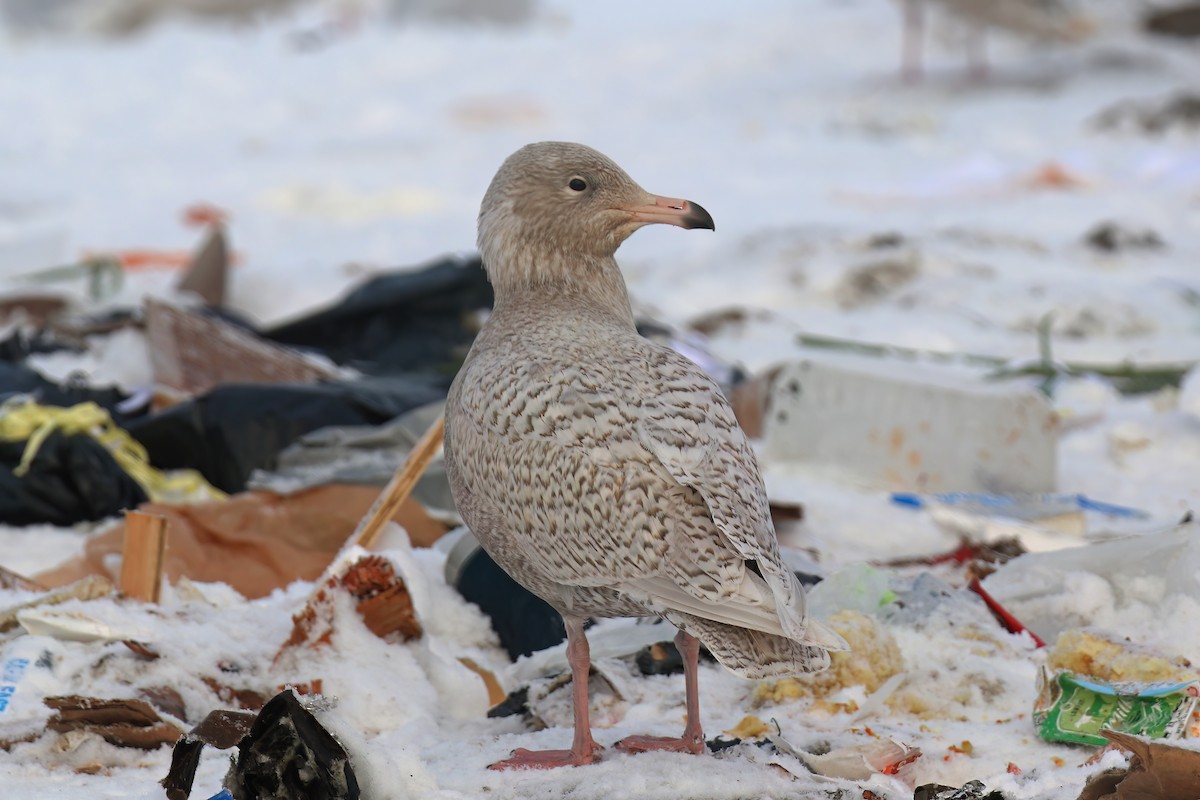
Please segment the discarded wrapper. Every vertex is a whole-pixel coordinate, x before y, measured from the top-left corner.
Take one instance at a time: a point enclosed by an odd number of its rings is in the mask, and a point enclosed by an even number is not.
[[[1081,677],[1065,671],[1052,674],[1043,667],[1033,713],[1035,727],[1042,739],[1104,746],[1109,740],[1100,734],[1103,728],[1151,738],[1183,738],[1200,734],[1200,720],[1197,716],[1197,704],[1200,697],[1200,681],[1176,682],[1107,682]]]
[[[35,608],[59,604],[73,599],[86,600],[109,596],[115,591],[111,581],[101,575],[89,576],[56,590],[46,592],[34,599],[5,609],[0,609],[0,633],[19,626],[19,615],[24,611]]]
[[[779,736],[767,736],[768,739],[778,752],[796,758],[814,774],[839,779],[860,781],[869,779],[875,774],[895,775],[921,757],[922,753],[920,749],[889,738],[838,748],[823,754],[815,754],[798,749]]]

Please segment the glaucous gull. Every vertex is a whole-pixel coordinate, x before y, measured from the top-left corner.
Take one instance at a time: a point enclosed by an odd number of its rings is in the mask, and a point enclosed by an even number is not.
[[[493,769],[590,764],[602,749],[592,738],[588,714],[589,649],[583,626],[587,617],[660,616],[674,624],[685,667],[687,723],[680,738],[633,736],[616,744],[623,751],[666,750],[699,753],[705,750],[698,705],[697,658],[701,641],[731,671],[750,678],[815,671],[829,664],[827,650],[846,647],[838,634],[807,618],[803,588],[781,560],[762,479],[752,449],[719,387],[693,362],[639,336],[614,251],[632,232],[649,223],[715,229],[711,216],[696,203],[649,194],[606,156],[579,144],[544,142],[526,146],[505,160],[486,192],[479,216],[478,244],[495,294],[495,306],[450,389],[446,408],[445,461],[457,508],[486,551],[515,579],[562,613],[567,633],[576,728],[570,750],[516,751]]]

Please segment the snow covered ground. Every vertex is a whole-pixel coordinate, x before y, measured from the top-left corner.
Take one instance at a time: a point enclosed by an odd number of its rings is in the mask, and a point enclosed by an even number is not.
[[[1055,357],[1092,362],[1200,360],[1200,129],[1177,127],[1160,135],[1102,128],[1097,116],[1121,100],[1157,102],[1200,83],[1196,46],[1150,40],[1134,33],[1127,2],[1092,2],[1097,34],[1081,45],[1050,48],[993,36],[991,80],[972,84],[953,48],[935,45],[925,83],[899,83],[898,7],[884,0],[762,0],[752,6],[694,1],[575,3],[546,1],[520,26],[377,24],[371,12],[354,29],[327,28],[334,11],[322,4],[259,26],[228,29],[169,23],[117,42],[77,37],[7,38],[0,51],[0,286],[23,286],[18,275],[108,249],[193,247],[197,234],[179,221],[186,205],[205,201],[226,208],[238,261],[230,305],[264,323],[285,319],[329,300],[370,271],[472,249],[478,200],[502,159],[525,142],[551,138],[583,141],[613,157],[651,191],[694,199],[713,213],[716,233],[648,229],[631,238],[619,255],[636,301],[676,324],[732,308],[746,313],[713,333],[715,351],[755,371],[796,353],[798,332],[1021,359],[1037,356],[1036,325],[1052,310]],[[610,755],[598,766],[549,774],[494,774],[482,768],[514,747],[566,746],[569,728],[530,733],[513,721],[483,720],[484,698],[470,673],[444,667],[443,653],[468,650],[497,660],[478,615],[439,585],[440,565],[432,552],[410,563],[440,602],[427,607],[428,642],[386,646],[346,619],[345,639],[279,681],[322,675],[338,703],[321,717],[355,756],[370,797],[779,797],[835,789],[858,792],[854,784],[791,780],[748,749],[719,759]],[[752,708],[752,686],[708,665],[701,674],[704,727],[712,735],[751,713],[774,718],[793,744],[853,744],[873,732],[921,747],[926,754],[905,777],[917,783],[980,780],[1014,798],[1072,800],[1092,768],[1080,766],[1091,750],[1042,743],[1028,721],[1039,657],[1017,636],[964,646],[954,632],[931,626],[898,633],[913,693],[953,698],[934,715],[888,712],[864,721],[791,703]],[[1171,518],[1200,506],[1200,380],[1182,392],[1125,399],[1095,380],[1063,386],[1055,401],[1072,419],[1059,449],[1059,487]],[[253,603],[170,595],[165,605],[190,619],[186,642],[163,634],[164,659],[149,666],[99,666],[95,646],[43,641],[68,666],[46,690],[117,695],[127,685],[176,684],[195,713],[208,701],[182,667],[226,658],[265,666],[308,588],[300,586]],[[924,515],[890,505],[885,494],[766,464],[773,493],[805,503],[806,521],[786,541],[818,551],[827,565],[936,552],[956,543]],[[1063,592],[1024,606],[1032,616],[1075,616],[1199,662],[1195,585],[1149,576],[1109,581],[1081,567]],[[170,754],[47,739],[0,753],[0,796],[158,798]],[[637,681],[638,693],[597,737],[606,745],[631,732],[671,733],[682,721],[682,680],[668,676]],[[75,532],[0,530],[0,564],[27,573],[56,562],[81,539]],[[85,364],[95,380],[137,383],[146,374],[141,347],[131,342]],[[1084,236],[1106,221],[1156,232],[1163,247],[1105,252],[1085,244]],[[166,290],[173,276],[150,272],[131,276],[112,303]],[[202,762],[194,797],[215,793],[226,761],[212,753]],[[903,783],[877,775],[867,786],[888,799],[912,795]],[[154,631],[154,617],[109,604],[105,614]],[[879,251],[867,243],[886,234],[898,243]],[[98,776],[73,771],[93,763],[108,765]]]

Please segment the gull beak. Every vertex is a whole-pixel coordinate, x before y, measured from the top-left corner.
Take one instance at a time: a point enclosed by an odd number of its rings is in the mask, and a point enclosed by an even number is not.
[[[715,230],[715,225],[710,214],[700,205],[687,200],[650,195],[646,204],[624,206],[620,208],[631,215],[633,219],[643,224],[665,223],[688,229],[704,229]]]

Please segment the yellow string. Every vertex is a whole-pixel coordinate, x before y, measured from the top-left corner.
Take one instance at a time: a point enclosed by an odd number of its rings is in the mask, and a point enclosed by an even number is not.
[[[159,471],[151,465],[145,448],[114,422],[108,412],[93,402],[86,402],[67,408],[42,405],[27,397],[17,397],[5,402],[0,408],[0,441],[27,441],[20,463],[12,472],[20,478],[26,474],[45,440],[57,429],[67,435],[88,435],[103,445],[113,457],[117,464],[143,488],[150,499],[157,502],[174,502],[224,499],[226,495],[211,485],[196,470]]]

